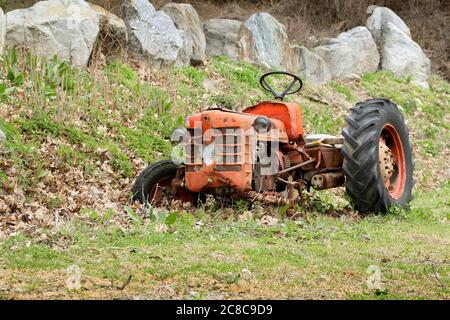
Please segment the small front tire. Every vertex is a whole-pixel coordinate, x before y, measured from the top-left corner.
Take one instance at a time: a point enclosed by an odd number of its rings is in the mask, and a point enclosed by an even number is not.
[[[177,169],[176,165],[171,160],[162,160],[164,161],[159,161],[150,165],[141,172],[137,178],[132,188],[132,200],[138,200],[142,204],[159,202],[162,199],[157,199],[162,196],[161,191],[168,191],[165,189],[170,188],[171,181],[175,178]]]
[[[138,200],[142,204],[161,205],[166,198],[167,201],[174,200],[179,200],[183,202],[190,202],[196,205],[199,199],[199,193],[194,193],[184,188],[180,187],[176,190],[175,194],[172,193],[172,181],[176,176],[178,168],[171,160],[161,160],[150,165],[140,173],[132,187],[132,200],[134,201]]]

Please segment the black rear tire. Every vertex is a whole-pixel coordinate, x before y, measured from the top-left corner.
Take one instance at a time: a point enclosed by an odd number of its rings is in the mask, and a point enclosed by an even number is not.
[[[413,185],[413,170],[412,149],[409,141],[408,130],[404,122],[403,116],[396,105],[388,99],[371,99],[358,103],[351,109],[351,113],[345,118],[348,125],[342,132],[344,139],[344,144],[341,151],[344,158],[343,165],[343,172],[346,178],[345,187],[352,200],[354,208],[361,212],[386,212],[388,208],[395,205],[405,207],[412,198],[411,194]],[[387,126],[395,130],[402,149],[404,168],[403,172],[404,177],[400,192],[396,197],[386,187],[380,168],[379,150],[380,146],[380,137]]]

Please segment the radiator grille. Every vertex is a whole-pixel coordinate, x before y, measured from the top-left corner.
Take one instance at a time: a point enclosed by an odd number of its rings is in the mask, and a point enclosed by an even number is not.
[[[196,135],[194,135],[194,129],[188,129],[188,131],[190,135],[190,139],[189,144],[186,145],[186,164],[191,165],[197,164],[201,165],[202,163],[202,138],[201,133],[196,132],[195,131]]]
[[[217,164],[226,165],[241,164],[241,147],[242,141],[240,128],[221,128],[217,130],[220,130],[221,136],[215,139],[215,150],[217,158]]]
[[[239,128],[215,128],[216,136],[215,134],[214,146],[216,164],[215,171],[239,171],[241,170],[243,146],[242,145],[242,130]],[[187,129],[191,136],[190,142],[186,147],[186,164],[190,167],[186,168],[188,172],[194,172],[201,168],[202,164],[202,150],[203,152],[202,143],[203,143],[201,135],[197,134],[197,136],[194,135],[194,129]]]

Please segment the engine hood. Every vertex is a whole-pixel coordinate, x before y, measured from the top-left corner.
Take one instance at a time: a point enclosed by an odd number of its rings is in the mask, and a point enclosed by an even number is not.
[[[203,133],[210,129],[219,128],[239,128],[245,132],[253,132],[253,124],[256,118],[262,115],[237,112],[226,109],[218,108],[213,108],[189,117],[188,122],[188,128],[190,129],[201,128]],[[267,117],[271,122],[271,130],[266,134],[259,134],[255,132],[259,139],[266,140],[272,140],[275,134],[281,143],[287,143],[289,139],[288,138],[285,126],[281,120]]]

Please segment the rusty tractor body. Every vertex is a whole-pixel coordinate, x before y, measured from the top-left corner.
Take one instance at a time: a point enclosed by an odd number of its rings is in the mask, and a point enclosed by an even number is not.
[[[403,118],[395,105],[387,99],[373,99],[357,104],[346,119],[349,126],[342,131],[343,137],[337,137],[324,134],[305,135],[303,126],[302,109],[300,105],[281,101],[285,95],[299,91],[303,84],[297,76],[283,72],[271,72],[262,76],[260,81],[263,88],[272,93],[278,101],[265,101],[237,112],[226,109],[212,108],[189,117],[185,128],[176,128],[171,139],[184,149],[184,157],[155,163],[143,171],[133,187],[133,197],[143,203],[159,204],[164,197],[197,203],[207,194],[232,200],[244,198],[282,204],[302,203],[304,191],[328,189],[345,185],[357,210],[383,212],[393,205],[406,205],[411,198],[412,178],[412,162],[407,130],[403,122]],[[265,79],[274,74],[290,75],[294,79],[283,93],[275,92]]]

